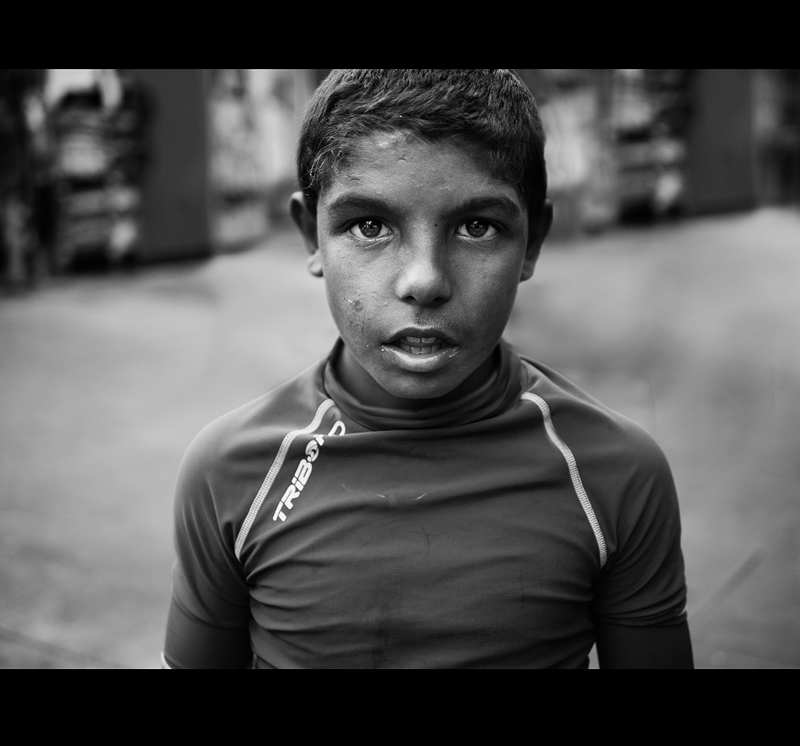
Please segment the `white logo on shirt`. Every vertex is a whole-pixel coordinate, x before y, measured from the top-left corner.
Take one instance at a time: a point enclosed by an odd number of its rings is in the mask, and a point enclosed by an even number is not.
[[[284,506],[288,511],[294,507],[293,501],[299,496],[307,483],[313,471],[313,463],[318,458],[321,446],[324,445],[324,437],[316,434],[313,439],[308,442],[305,451],[306,457],[300,461],[290,484],[287,488],[277,507],[273,517],[273,521],[285,521],[287,517],[284,511]],[[339,419],[331,429],[327,436],[343,435],[346,431],[344,423]]]

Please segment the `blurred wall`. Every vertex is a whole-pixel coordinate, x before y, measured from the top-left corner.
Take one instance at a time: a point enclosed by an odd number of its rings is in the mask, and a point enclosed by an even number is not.
[[[259,240],[269,232],[271,221],[287,214],[288,196],[294,187],[295,136],[304,107],[313,90],[313,72],[301,69],[139,69],[127,71],[143,85],[149,97],[151,109],[148,116],[148,162],[144,181],[140,257],[145,261],[201,256],[236,249]]]
[[[567,237],[582,231],[596,230],[618,222],[648,222],[662,218],[743,210],[770,204],[800,205],[800,69],[518,69],[537,99],[547,137],[546,150],[550,195],[557,209],[551,237]]]
[[[753,69],[703,69],[696,71],[693,80],[691,119],[687,135],[686,190],[685,203],[687,211],[692,214],[748,209],[756,206],[757,198],[753,86]]]
[[[206,72],[201,69],[135,69],[128,72],[141,82],[149,99],[148,162],[144,180],[140,252],[143,261],[186,258],[211,254],[212,249],[210,226],[209,186],[210,172],[208,126],[206,106]]]

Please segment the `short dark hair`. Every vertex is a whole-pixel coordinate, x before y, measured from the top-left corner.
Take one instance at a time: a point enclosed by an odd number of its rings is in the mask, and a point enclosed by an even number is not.
[[[350,145],[355,139],[377,132],[404,131],[427,141],[451,139],[466,147],[478,157],[486,160],[494,175],[514,186],[531,212],[538,212],[546,197],[547,179],[544,157],[545,136],[534,97],[526,85],[513,70],[455,69],[356,69],[352,70],[333,70],[318,87],[307,108],[300,134],[297,158],[299,184],[309,208],[315,213],[320,193],[331,184],[338,167],[345,163],[350,154]]]

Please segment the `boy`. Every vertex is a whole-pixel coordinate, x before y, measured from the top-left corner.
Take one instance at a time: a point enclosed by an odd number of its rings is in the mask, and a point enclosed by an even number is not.
[[[301,191],[292,196],[291,211],[310,253],[310,271],[325,279],[329,305],[341,336],[329,357],[285,385],[209,425],[192,443],[179,471],[176,506],[177,558],[163,664],[173,667],[355,667],[586,667],[595,640],[602,667],[691,667],[678,507],[670,472],[660,450],[643,430],[594,401],[555,371],[521,357],[501,339],[520,282],[530,278],[552,218],[543,155],[544,137],[533,97],[515,74],[506,70],[351,70],[332,72],[317,91],[306,114],[297,155]]]

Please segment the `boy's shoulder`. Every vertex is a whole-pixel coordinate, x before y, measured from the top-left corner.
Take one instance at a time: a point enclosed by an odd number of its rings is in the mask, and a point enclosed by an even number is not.
[[[253,400],[217,418],[203,428],[191,442],[184,456],[180,470],[181,475],[198,478],[209,484],[243,475],[251,469],[255,470],[253,477],[257,477],[265,462],[273,457],[287,433],[306,427],[314,421],[315,416],[326,399],[322,385],[322,373],[327,359],[323,359],[288,381]]]
[[[528,377],[522,399],[527,399],[539,407],[546,422],[550,421],[559,434],[580,449],[592,448],[602,452],[606,458],[615,452],[620,456],[626,456],[634,460],[647,459],[660,461],[664,455],[655,440],[646,429],[626,416],[602,403],[555,369],[523,356],[522,362]]]
[[[595,511],[611,558],[623,546],[633,546],[630,539],[650,526],[656,534],[668,523],[674,527],[679,526],[678,502],[672,472],[665,454],[653,436],[637,423],[603,404],[553,369],[536,362],[523,360],[529,375],[527,391],[522,396],[540,409],[544,426],[552,443],[561,453],[590,499]]]

